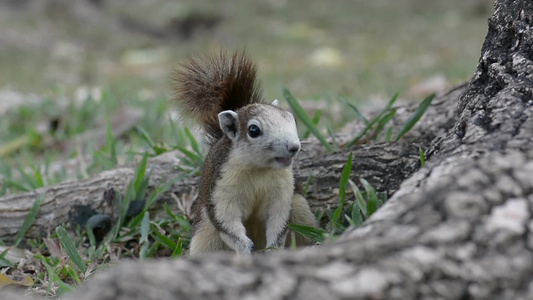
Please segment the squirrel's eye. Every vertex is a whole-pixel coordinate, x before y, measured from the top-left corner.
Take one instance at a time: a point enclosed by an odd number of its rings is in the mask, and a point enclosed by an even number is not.
[[[261,135],[261,130],[257,125],[253,125],[253,124],[249,126],[248,130],[248,134],[251,138],[255,138]]]

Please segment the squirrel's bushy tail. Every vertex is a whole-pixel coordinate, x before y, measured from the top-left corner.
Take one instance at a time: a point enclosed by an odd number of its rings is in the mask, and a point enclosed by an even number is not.
[[[248,60],[244,52],[236,52],[230,56],[222,52],[215,56],[190,59],[175,73],[173,80],[175,95],[174,100],[183,117],[193,120],[201,125],[204,129],[209,142],[212,143],[221,138],[223,134],[219,126],[217,114],[225,110],[236,110],[249,104],[256,103],[261,103],[261,95],[260,88],[256,81],[256,69],[252,62]]]

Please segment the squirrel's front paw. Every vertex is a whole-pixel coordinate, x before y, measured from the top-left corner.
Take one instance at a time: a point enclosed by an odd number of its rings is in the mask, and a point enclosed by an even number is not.
[[[240,254],[245,255],[250,255],[254,248],[254,244],[252,240],[248,238],[246,238],[244,245],[245,243],[245,245],[242,250],[243,251],[236,251]]]
[[[245,235],[238,237],[234,235],[229,235],[225,233],[221,233],[220,235],[223,241],[232,249],[236,252],[241,255],[250,255],[254,248],[254,244],[252,240]]]

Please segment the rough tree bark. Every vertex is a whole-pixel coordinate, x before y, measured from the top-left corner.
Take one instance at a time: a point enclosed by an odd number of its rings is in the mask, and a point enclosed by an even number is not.
[[[219,254],[171,261],[135,262],[124,263],[96,276],[65,299],[89,300],[124,299],[408,299],[533,299],[533,178],[533,2],[529,0],[501,0],[496,2],[496,9],[489,21],[489,29],[476,73],[458,102],[458,117],[446,133],[435,138],[428,152],[428,164],[404,181],[388,202],[363,226],[347,232],[336,241],[326,245],[295,251],[280,251],[268,254],[239,257],[229,254]]]

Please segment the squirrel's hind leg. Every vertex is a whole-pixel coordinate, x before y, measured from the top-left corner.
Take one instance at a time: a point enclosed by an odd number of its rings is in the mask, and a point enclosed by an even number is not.
[[[222,251],[226,251],[231,250],[221,238],[220,234],[209,220],[205,212],[202,212],[202,219],[198,223],[195,228],[195,232],[191,240],[190,249],[190,254],[192,255],[211,252]]]

